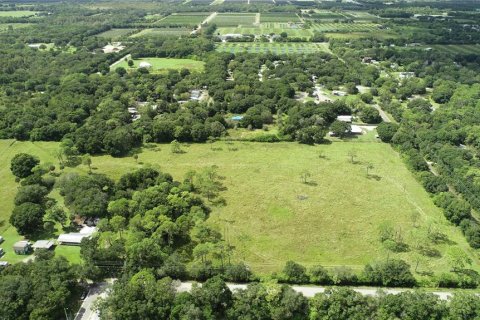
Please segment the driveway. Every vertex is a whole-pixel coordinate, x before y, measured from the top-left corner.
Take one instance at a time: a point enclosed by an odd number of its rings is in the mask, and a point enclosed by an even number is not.
[[[107,296],[110,285],[104,281],[100,283],[96,283],[91,286],[87,296],[83,302],[81,306],[74,319],[77,320],[96,320],[100,319],[98,313],[93,309],[95,301],[100,297],[104,298]]]

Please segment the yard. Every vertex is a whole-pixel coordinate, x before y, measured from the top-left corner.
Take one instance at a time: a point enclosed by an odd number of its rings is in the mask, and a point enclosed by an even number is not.
[[[119,67],[123,67],[128,70],[137,69],[142,62],[146,62],[150,64],[153,72],[159,72],[171,69],[178,70],[185,68],[194,71],[199,72],[203,71],[205,62],[191,59],[158,58],[143,58],[141,59],[134,60],[134,66],[131,68],[128,66],[127,61],[122,61],[114,66],[115,68]]]
[[[442,255],[437,258],[422,258],[417,270],[441,272],[450,270],[448,252],[451,247],[458,247],[467,252],[474,261],[474,268],[478,270],[478,261],[458,228],[451,226],[432,202],[428,195],[405,167],[398,154],[388,145],[376,142],[371,138],[357,141],[340,142],[312,147],[295,143],[279,143],[217,142],[214,147],[210,144],[184,145],[185,154],[172,154],[169,145],[153,145],[139,154],[138,164],[131,158],[93,157],[93,166],[96,172],[105,173],[116,179],[126,172],[144,164],[148,164],[170,173],[179,181],[188,170],[217,165],[227,190],[222,193],[227,203],[225,207],[214,207],[208,222],[217,227],[236,248],[235,259],[246,261],[256,272],[265,273],[279,271],[287,260],[294,260],[307,265],[320,264],[330,267],[344,264],[360,271],[364,264],[386,256],[402,258],[415,266],[417,256],[413,251],[398,253],[388,252],[379,242],[379,226],[388,222],[400,233],[407,245],[413,246],[427,229],[439,230],[449,237],[448,243],[434,245]],[[8,261],[18,261],[24,257],[13,255],[7,251],[19,237],[8,222],[16,189],[16,184],[7,164],[0,171],[0,177],[4,183],[0,188],[0,195],[5,201],[0,202],[1,224],[0,231],[7,241],[2,247],[6,248]],[[11,140],[0,142],[2,163],[7,163],[14,154],[21,152],[36,154],[44,161],[53,161],[58,143],[17,142],[10,146]],[[68,256],[71,260],[78,259],[76,248],[57,247],[57,252]],[[301,181],[301,173],[307,171],[311,174],[306,184]],[[350,162],[348,154],[352,150],[356,150],[355,164]],[[367,176],[366,163],[371,163],[374,167]],[[83,165],[71,170],[87,172]],[[414,213],[419,216],[416,222],[411,219]]]

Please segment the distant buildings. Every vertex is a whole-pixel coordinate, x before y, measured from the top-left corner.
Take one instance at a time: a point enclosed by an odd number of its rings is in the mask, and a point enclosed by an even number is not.
[[[400,72],[399,76],[401,80],[402,79],[407,79],[415,77],[415,73],[413,72]]]

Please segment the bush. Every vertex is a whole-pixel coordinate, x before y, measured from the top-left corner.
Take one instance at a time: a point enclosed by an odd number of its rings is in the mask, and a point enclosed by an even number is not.
[[[20,153],[15,155],[12,159],[10,168],[12,172],[15,176],[19,178],[23,178],[27,177],[33,173],[32,169],[40,163],[40,161],[37,157],[24,153]]]
[[[310,278],[312,283],[324,285],[329,285],[333,284],[333,281],[331,276],[328,271],[323,267],[319,265],[315,266],[313,266],[310,270]]]
[[[366,265],[364,271],[365,281],[369,283],[369,284],[386,286],[399,287],[413,287],[417,283],[410,270],[410,266],[402,260],[390,259],[385,262],[374,264],[376,265]]]
[[[309,278],[307,274],[306,273],[306,268],[303,266],[299,264],[292,261],[287,261],[287,262],[283,270],[283,273],[285,277],[284,280],[288,283],[293,283],[298,284],[307,283],[309,282]]]
[[[379,123],[383,120],[382,119],[378,110],[373,107],[368,106],[363,108],[361,112],[360,117],[363,122],[371,124],[375,124]]]
[[[239,282],[247,282],[251,279],[252,274],[249,268],[245,264],[241,263],[240,264],[232,265],[227,266],[224,273],[226,281]]]
[[[377,128],[377,132],[379,136],[382,141],[388,143],[390,142],[397,131],[399,127],[400,126],[394,123],[389,123],[383,122],[385,123],[380,123]]]

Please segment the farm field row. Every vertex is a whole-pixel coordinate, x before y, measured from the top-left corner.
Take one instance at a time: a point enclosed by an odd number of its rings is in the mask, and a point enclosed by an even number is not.
[[[260,22],[263,23],[274,22],[272,23],[279,22],[300,22],[299,18],[296,14],[292,13],[261,13],[260,16]]]
[[[115,28],[101,33],[97,35],[97,37],[106,38],[116,40],[124,36],[126,36],[135,32],[136,30],[137,29],[129,28]]]
[[[115,68],[119,67],[123,67],[127,70],[133,70],[138,68],[141,62],[145,62],[151,65],[151,71],[156,72],[160,72],[171,69],[178,70],[185,68],[191,71],[196,71],[201,72],[204,68],[204,62],[190,59],[159,58],[149,58],[145,57],[147,58],[135,59],[133,67],[129,67],[127,61],[122,60],[121,62],[115,65]]]
[[[451,268],[447,252],[453,248],[463,251],[474,260],[473,269],[479,270],[478,258],[468,246],[460,230],[446,221],[440,209],[434,206],[429,196],[404,165],[400,157],[389,145],[376,142],[334,142],[328,145],[311,146],[294,143],[257,143],[220,141],[213,144],[192,144],[183,146],[184,154],[172,154],[169,145],[153,145],[139,153],[138,163],[132,158],[115,158],[108,156],[96,156],[91,159],[97,173],[104,173],[115,179],[143,164],[153,166],[171,174],[180,181],[188,171],[216,165],[226,188],[222,193],[227,205],[213,208],[207,223],[217,226],[227,240],[235,246],[235,260],[243,260],[250,265],[255,272],[262,274],[280,271],[287,260],[293,260],[308,266],[320,264],[330,267],[345,265],[359,271],[367,263],[382,259],[386,256],[401,258],[415,266],[417,257],[413,251],[398,253],[388,252],[379,242],[379,227],[387,223],[400,232],[406,244],[412,246],[429,230],[438,230],[446,235],[450,241],[434,246],[441,256],[432,258],[422,257],[418,271],[446,272]],[[0,206],[1,233],[6,239],[6,249],[20,238],[8,223],[17,185],[7,165],[0,168],[0,177],[3,182],[0,188],[2,199]],[[51,162],[57,165],[55,158],[58,143],[36,142],[15,142],[3,139],[0,143],[1,160],[8,163],[15,153],[26,152],[39,156],[43,162]],[[73,257],[79,252],[71,252],[70,248],[58,247],[59,252]],[[305,170],[311,174],[308,184],[302,183],[300,175]],[[348,155],[350,150],[356,150],[357,158],[355,163],[350,163]],[[64,169],[87,173],[88,169],[82,166]],[[365,163],[373,163],[370,177],[365,174]],[[418,213],[418,221],[412,222],[412,212]],[[23,258],[9,254],[8,259],[12,261]],[[235,147],[235,151],[230,151],[230,147]]]
[[[432,48],[433,50],[437,50],[441,52],[445,52],[451,54],[470,54],[474,55],[476,54],[480,54],[480,45],[429,45],[428,47]]]
[[[228,27],[217,28],[216,32],[221,35],[230,34],[244,34],[263,35],[276,34],[278,35],[285,31],[288,35],[288,36],[293,37],[310,38],[313,34],[310,29],[290,28],[281,28],[273,26],[267,26],[263,24],[258,27],[232,27],[226,28]]]
[[[205,20],[210,14],[211,13],[204,13],[192,14],[181,13],[177,14],[173,14],[161,19],[156,22],[156,24],[161,25],[185,25],[194,26],[199,24]]]
[[[230,26],[236,26],[240,25],[245,26],[251,26],[256,20],[256,14],[252,13],[218,13],[212,21],[214,23],[219,27]]]
[[[216,49],[217,51],[221,52],[240,53],[238,52],[261,53],[266,53],[271,52],[277,54],[306,54],[320,52],[330,52],[328,47],[328,43],[302,43],[269,43],[255,42],[253,43],[223,43],[218,45]]]
[[[132,38],[142,37],[153,36],[161,35],[166,36],[179,36],[186,35],[190,34],[191,30],[190,29],[182,28],[149,28],[141,30],[141,31],[130,36]]]
[[[322,32],[334,32],[338,31],[343,32],[352,32],[369,31],[378,30],[379,25],[372,23],[316,23],[311,26],[314,30]]]

